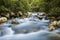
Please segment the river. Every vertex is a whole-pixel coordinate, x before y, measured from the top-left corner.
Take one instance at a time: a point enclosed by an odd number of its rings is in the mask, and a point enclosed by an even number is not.
[[[60,29],[52,30],[54,31],[49,31],[48,29],[49,25],[48,27],[50,20],[45,20],[45,16],[43,16],[42,20],[40,20],[36,17],[32,15],[31,16],[23,19],[17,18],[13,18],[19,22],[19,24],[11,24],[11,21],[14,19],[9,20],[5,23],[4,24],[0,24],[0,40],[60,40]]]

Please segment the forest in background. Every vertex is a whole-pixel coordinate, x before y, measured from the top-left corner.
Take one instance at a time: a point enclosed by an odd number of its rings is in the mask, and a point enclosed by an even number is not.
[[[44,12],[48,15],[46,16],[55,17],[59,19],[60,19],[59,15],[60,17],[60,0],[0,0],[0,16],[6,16],[7,14],[7,18],[10,13],[11,15],[12,12],[18,16],[18,15],[22,16],[21,15],[26,15],[28,11],[29,12]],[[20,13],[20,14],[19,15],[19,13]],[[21,14],[21,13],[22,13],[23,14]],[[9,14],[8,14],[8,13],[9,13]]]

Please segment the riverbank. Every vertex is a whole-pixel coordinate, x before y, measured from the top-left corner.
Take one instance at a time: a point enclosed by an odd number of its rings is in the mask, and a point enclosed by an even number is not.
[[[20,11],[16,12],[15,13],[13,12],[12,12],[0,13],[0,17],[6,17],[7,19],[18,18],[23,18],[28,16],[28,14],[27,13],[23,13]]]
[[[59,16],[58,18],[48,16],[46,13],[42,12],[31,12],[23,13],[19,11],[20,12],[16,13],[11,12],[9,15],[9,13],[3,14],[3,12],[0,16],[0,24],[4,23],[11,19],[18,18],[23,19],[31,16],[32,17],[37,17],[40,21],[44,16],[44,20],[50,20],[49,26],[49,30],[55,30],[55,28],[59,28],[60,26],[60,22],[59,18],[60,20]],[[18,20],[12,20],[12,22],[10,23],[15,24],[20,24],[16,21]],[[32,20],[32,19],[31,18],[31,20]]]

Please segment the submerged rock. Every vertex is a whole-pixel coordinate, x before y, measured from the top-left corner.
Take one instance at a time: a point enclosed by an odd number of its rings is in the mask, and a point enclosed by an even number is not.
[[[60,35],[56,34],[52,33],[54,34],[51,34],[47,35],[48,39],[51,40],[60,40]]]
[[[12,24],[18,24],[20,23],[15,20],[12,20]]]

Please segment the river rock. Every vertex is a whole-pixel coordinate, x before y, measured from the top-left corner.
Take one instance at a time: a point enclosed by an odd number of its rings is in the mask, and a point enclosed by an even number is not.
[[[54,26],[50,26],[49,30],[51,31],[56,29],[55,28]]]
[[[49,30],[54,30],[57,24],[57,21],[55,21],[51,22],[51,24],[49,26]]]
[[[57,26],[60,28],[60,20],[57,22]]]
[[[48,34],[47,36],[49,40],[60,40],[60,35],[53,33],[52,34]]]
[[[33,14],[29,12],[27,12],[29,17],[30,16]]]
[[[37,18],[42,19],[43,16],[37,15]]]
[[[12,12],[10,12],[10,18],[16,18],[17,17],[16,13]]]
[[[1,17],[0,20],[0,24],[5,23],[7,20],[7,18],[5,17]]]
[[[20,10],[18,13],[19,15],[23,15],[23,14]]]
[[[10,18],[10,14],[8,13],[4,16],[7,17],[9,19]]]
[[[18,24],[20,23],[16,20],[12,20],[12,24]]]
[[[11,11],[11,16],[14,16],[16,14],[12,12]]]

